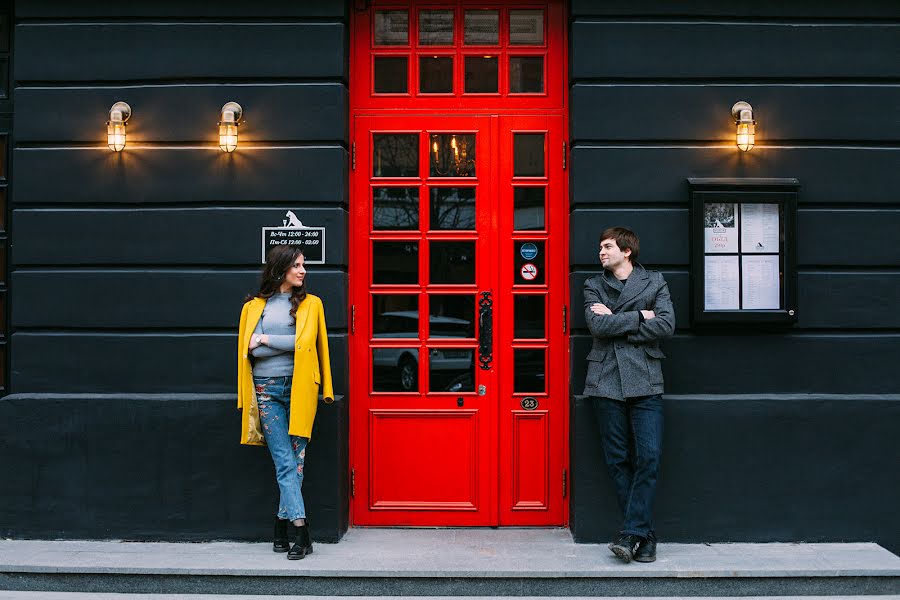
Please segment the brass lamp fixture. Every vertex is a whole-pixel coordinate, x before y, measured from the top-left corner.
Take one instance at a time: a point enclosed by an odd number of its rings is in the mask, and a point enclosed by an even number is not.
[[[228,102],[222,108],[221,115],[221,119],[218,124],[219,130],[219,148],[227,153],[231,153],[237,148],[238,142],[238,126],[241,121],[242,113],[242,108],[237,102]]]
[[[753,110],[751,105],[744,101],[739,101],[733,105],[731,112],[736,124],[736,145],[743,151],[748,151],[753,148],[755,141],[755,126],[756,122],[753,118]]]
[[[122,151],[126,145],[126,121],[131,117],[131,107],[125,102],[120,101],[113,104],[109,112],[109,119],[107,123],[108,146],[112,150],[118,152]]]

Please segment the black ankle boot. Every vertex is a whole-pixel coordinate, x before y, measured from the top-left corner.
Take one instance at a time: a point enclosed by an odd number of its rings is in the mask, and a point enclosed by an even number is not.
[[[274,523],[273,550],[274,552],[281,553],[288,552],[290,547],[288,535],[288,527],[289,521],[280,519],[276,516]]]
[[[313,548],[310,534],[309,529],[309,525],[308,520],[305,520],[304,525],[300,528],[302,529],[303,541],[305,545],[305,553],[308,555],[313,553]]]
[[[306,554],[311,553],[312,549],[309,543],[308,530],[306,525],[295,528],[294,542],[287,554],[288,560],[299,560],[305,558]]]

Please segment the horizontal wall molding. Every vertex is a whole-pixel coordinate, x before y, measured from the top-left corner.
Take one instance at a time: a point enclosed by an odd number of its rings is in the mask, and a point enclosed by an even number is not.
[[[225,102],[235,101],[242,105],[244,122],[239,129],[239,143],[305,140],[338,141],[347,142],[348,108],[347,87],[339,83],[270,84],[216,84],[81,87],[20,87],[15,90],[16,118],[15,143],[95,143],[105,139],[108,111],[114,102],[126,101],[133,111],[127,125],[127,142],[133,145],[145,142],[205,142],[214,146],[218,139],[217,122]]]
[[[757,333],[730,330],[719,334],[678,335],[662,342],[661,346],[667,357],[663,362],[666,392],[676,394],[747,394],[766,393],[891,394],[900,389],[900,371],[896,367],[900,359],[900,334],[802,334],[786,332]],[[589,335],[572,335],[571,340],[572,374],[571,384],[575,393],[581,393],[585,379],[585,358],[591,347],[592,339]]]
[[[228,78],[255,77],[339,78],[346,76],[346,61],[342,52],[347,40],[343,23],[314,23],[292,24],[270,23],[119,23],[19,24],[15,29],[14,73],[17,81],[124,81],[203,77]]]
[[[717,84],[676,85],[576,84],[571,91],[572,138],[576,140],[631,141],[689,140],[735,142],[735,129],[730,107],[740,99],[753,105],[757,140],[768,144],[781,140],[900,141],[900,119],[890,117],[900,105],[900,85],[785,85],[763,84],[730,85]]]
[[[752,3],[731,3],[718,0],[696,0],[680,3],[674,8],[671,0],[643,0],[639,2],[598,2],[594,0],[571,0],[570,14],[574,17],[601,16],[613,16],[670,15],[675,11],[680,18],[687,16],[715,16],[788,18],[792,17],[857,18],[900,18],[900,7],[895,3],[883,0],[859,0],[852,2],[841,0],[819,0],[815,2],[785,2],[781,0],[757,0]]]
[[[665,202],[686,203],[688,199],[687,177],[795,177],[801,182],[800,203],[897,203],[900,186],[900,149],[870,148],[822,148],[756,147],[749,152],[741,152],[733,144],[720,147],[643,147],[631,146],[597,147],[577,145],[572,149],[571,202],[576,204],[589,203]],[[576,121],[572,129],[579,129]]]
[[[900,77],[900,61],[886,59],[900,52],[900,24],[878,24],[674,23],[631,23],[582,20],[574,22],[571,28],[571,77],[575,80],[590,78],[737,78]]]
[[[230,334],[161,334],[14,333],[11,339],[17,350],[11,355],[11,387],[17,393],[65,392],[70,393],[145,393],[149,394],[173,392],[212,393],[234,393],[237,377],[235,354],[239,308],[234,321],[235,332]],[[335,393],[342,394],[347,390],[347,334],[329,333],[329,346]]]
[[[640,236],[641,244],[638,262],[660,265],[686,265],[689,261],[689,250],[690,246],[688,209],[684,208],[642,209],[621,209],[583,208],[579,207],[570,213],[570,263],[575,264],[596,264],[598,259],[599,235],[608,227],[623,226],[633,230]]]
[[[260,269],[250,270],[213,271],[198,269],[171,271],[170,270],[101,270],[70,272],[63,270],[18,271],[13,273],[9,300],[15,308],[12,321],[13,328],[144,328],[148,329],[174,327],[211,328],[215,327],[236,328],[241,307],[246,295],[258,291]],[[332,329],[346,329],[346,324],[347,273],[310,265],[306,281],[308,291],[322,298],[328,327]],[[56,288],[65,290],[66,301],[62,302],[53,294],[46,293],[49,280]]]
[[[254,208],[180,209],[17,209],[12,213],[16,242],[12,249],[12,264],[17,265],[129,265],[134,266],[197,265],[260,266],[262,251],[262,227],[281,226],[286,212],[284,208]],[[306,226],[325,226],[325,268],[339,268],[347,265],[346,233],[347,229],[347,212],[340,208],[303,209],[301,204],[295,213]]]
[[[900,266],[900,246],[894,242],[900,227],[900,210],[852,210],[800,209],[798,213],[798,238],[797,243],[798,265],[831,265]],[[688,266],[690,242],[689,213],[688,208],[654,209],[601,209],[578,208],[572,211],[570,218],[571,244],[570,259],[573,264],[584,265],[595,264],[597,260],[598,235],[605,229],[612,226],[625,226],[637,232],[641,240],[640,261],[656,265]],[[836,239],[852,239],[852,248],[843,253],[835,251]]]
[[[135,18],[153,17],[176,18],[207,17],[221,19],[240,17],[308,17],[312,18],[331,17],[345,18],[347,3],[343,0],[320,0],[301,2],[290,0],[268,0],[263,3],[212,3],[207,0],[180,0],[176,2],[125,2],[113,7],[108,0],[81,0],[74,2],[67,0],[20,0],[16,2],[15,13],[17,18],[31,18],[50,19],[108,17]]]
[[[112,203],[131,204],[164,203],[294,202],[300,205],[308,203],[347,203],[348,152],[341,146],[319,146],[286,148],[242,147],[230,154],[221,151],[211,140],[207,148],[127,148],[118,154],[105,147],[53,149],[16,149],[14,153],[13,176],[13,205],[20,206],[31,203]]]
[[[836,273],[800,272],[798,276],[799,299],[797,312],[798,320],[792,330],[813,329],[900,329],[900,312],[885,307],[900,306],[900,272],[887,273],[879,272],[848,272]],[[668,284],[676,315],[676,326],[680,329],[690,327],[691,315],[690,274],[686,271],[663,270],[663,274]],[[600,273],[599,266],[596,271],[577,271],[570,274],[571,306],[571,330],[587,333],[583,307],[583,290],[584,280]]]

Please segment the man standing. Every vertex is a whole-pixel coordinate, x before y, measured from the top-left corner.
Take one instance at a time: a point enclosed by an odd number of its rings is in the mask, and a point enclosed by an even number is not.
[[[612,478],[624,521],[620,531],[608,548],[624,561],[653,562],[656,558],[656,539],[652,524],[652,510],[660,458],[663,423],[662,403],[663,383],[661,360],[664,356],[658,345],[659,340],[672,336],[676,323],[667,283],[659,272],[645,270],[637,261],[640,240],[635,233],[623,227],[612,227],[601,233],[599,255],[604,272],[587,280],[584,285],[585,318],[593,338],[593,345],[588,357],[584,394],[591,396],[602,439],[605,462]]]

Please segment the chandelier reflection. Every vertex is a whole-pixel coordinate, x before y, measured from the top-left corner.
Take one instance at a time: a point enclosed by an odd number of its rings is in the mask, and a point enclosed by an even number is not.
[[[431,134],[431,176],[454,177],[475,177],[475,136],[471,134]]]

